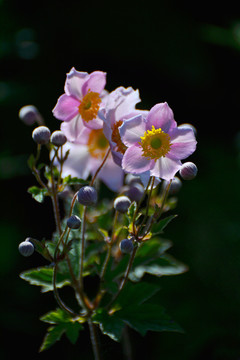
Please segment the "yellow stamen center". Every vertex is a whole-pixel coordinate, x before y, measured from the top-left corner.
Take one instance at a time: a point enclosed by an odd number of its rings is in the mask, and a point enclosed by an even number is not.
[[[112,131],[112,141],[116,143],[116,151],[120,152],[120,153],[124,154],[127,148],[122,142],[119,131],[119,127],[122,125],[123,121],[121,120],[120,120],[115,123],[114,124]]]
[[[100,93],[94,92],[93,92],[89,90],[80,103],[79,107],[78,107],[80,115],[82,116],[83,120],[85,120],[87,122],[94,119],[97,116],[101,101],[99,94]]]
[[[142,152],[143,150],[142,156],[144,156],[150,159],[154,159],[155,161],[161,157],[165,157],[166,154],[170,151],[171,145],[170,140],[170,136],[161,129],[162,128],[157,129],[156,130],[154,126],[152,126],[152,130],[147,130],[139,143],[142,147]]]
[[[106,151],[109,145],[108,141],[103,133],[103,130],[101,129],[97,129],[99,130],[93,130],[91,131],[89,136],[88,143],[87,142],[89,152],[92,156],[96,158],[103,159],[106,153]]]

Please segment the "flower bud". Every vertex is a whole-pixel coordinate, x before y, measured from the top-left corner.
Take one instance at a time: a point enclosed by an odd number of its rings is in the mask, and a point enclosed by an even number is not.
[[[128,209],[131,204],[131,200],[126,196],[122,195],[124,196],[120,196],[116,198],[114,202],[114,206],[115,210],[116,210],[121,213],[123,213],[127,212]]]
[[[98,198],[96,189],[94,187],[88,186],[83,186],[79,191],[77,197],[80,204],[87,206],[91,206],[96,205],[97,201]]]
[[[75,215],[70,216],[67,220],[67,226],[72,229],[78,229],[80,227],[81,223],[81,221],[79,217]]]
[[[44,126],[40,126],[36,128],[35,128],[32,133],[32,137],[34,141],[38,144],[44,144],[48,143],[51,135],[51,133],[48,127]]]
[[[36,122],[38,122],[40,115],[36,107],[32,105],[25,105],[27,106],[23,106],[19,111],[19,117],[26,125],[30,126],[34,124]]]
[[[133,250],[133,244],[132,240],[128,239],[124,239],[120,242],[119,247],[121,252],[124,253],[128,253],[128,254],[132,252]]]
[[[197,174],[198,170],[196,165],[194,163],[190,162],[185,162],[180,169],[179,174],[180,172],[181,177],[185,180],[191,180],[195,178]]]
[[[132,200],[130,201],[136,201],[136,202],[140,201],[144,193],[144,188],[142,184],[134,182],[136,183],[131,184],[129,190],[128,190],[126,195]]]
[[[126,175],[125,182],[127,185],[131,185],[135,183],[140,183],[141,185],[141,180],[139,176],[135,175],[129,173],[129,174]]]
[[[175,176],[172,180],[169,191],[169,195],[174,195],[178,193],[182,186],[182,184],[181,180],[177,177]],[[169,182],[167,181],[165,182],[164,183],[164,188],[166,188]]]
[[[59,147],[65,144],[67,140],[66,136],[65,135],[61,130],[56,130],[58,131],[54,131],[51,136],[50,141],[52,144],[58,147]]]
[[[27,238],[25,241],[20,243],[18,248],[21,255],[25,256],[26,257],[31,256],[34,252],[34,246],[29,239],[31,238]]]

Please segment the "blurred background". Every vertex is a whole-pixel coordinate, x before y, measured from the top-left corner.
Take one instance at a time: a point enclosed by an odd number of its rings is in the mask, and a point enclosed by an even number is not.
[[[52,110],[63,91],[66,73],[74,66],[77,70],[90,72],[100,70],[107,72],[107,88],[110,92],[119,86],[139,88],[142,101],[138,108],[149,109],[158,102],[166,101],[173,110],[178,123],[192,123],[197,129],[198,149],[189,159],[197,164],[200,173],[194,181],[184,182],[175,212],[179,217],[165,230],[165,237],[171,239],[173,243],[171,254],[188,265],[189,271],[182,275],[157,279],[160,285],[159,302],[166,307],[168,313],[185,329],[185,334],[163,333],[149,333],[143,338],[134,332],[130,332],[135,358],[170,360],[240,360],[240,223],[239,219],[240,131],[239,125],[240,97],[240,12],[228,2],[213,8],[199,4],[169,1],[139,1],[103,2],[75,1],[61,2],[54,0],[47,2],[0,0],[0,115],[1,121],[0,144],[1,213],[0,222],[1,245],[0,258],[1,288],[1,333],[0,359],[11,359],[16,351],[26,359],[49,359],[54,357],[92,360],[88,334],[83,334],[73,347],[66,338],[45,353],[37,354],[47,327],[38,317],[55,308],[55,303],[51,293],[41,294],[38,288],[30,285],[19,278],[20,272],[42,264],[43,260],[36,254],[29,258],[23,258],[18,251],[18,244],[28,236],[37,238],[50,237],[54,227],[50,203],[37,204],[27,192],[28,187],[36,184],[26,164],[29,155],[36,150],[31,137],[33,127],[26,127],[18,118],[18,111],[23,105],[33,104],[38,108],[52,131],[59,128],[60,122],[52,117]],[[105,358],[117,357],[119,346],[103,338],[103,351]]]

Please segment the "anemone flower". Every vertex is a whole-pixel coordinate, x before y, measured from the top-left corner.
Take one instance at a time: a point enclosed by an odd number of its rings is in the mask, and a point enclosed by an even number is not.
[[[98,113],[104,97],[106,93],[104,89],[106,82],[106,73],[99,71],[95,71],[89,74],[86,72],[82,72],[76,71],[74,66],[67,75],[66,81],[64,87],[65,93],[59,97],[56,105],[53,110],[53,114],[57,119],[62,120],[65,124],[66,129],[74,135],[74,141],[81,137],[84,126],[85,126],[91,129],[97,129],[102,128],[103,124],[102,120],[99,118]]]
[[[149,176],[154,176],[168,181],[172,179],[182,165],[181,160],[186,158],[192,154],[196,148],[196,140],[192,128],[178,127],[171,109],[166,102],[160,103],[151,108],[145,119],[142,115],[138,115],[124,121],[119,128],[119,132],[123,143],[127,148],[123,155],[122,164],[123,170],[129,173],[136,174],[140,174],[148,172]]]

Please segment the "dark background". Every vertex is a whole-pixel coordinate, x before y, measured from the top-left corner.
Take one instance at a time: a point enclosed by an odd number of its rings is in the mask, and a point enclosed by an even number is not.
[[[144,338],[132,331],[130,337],[133,345],[135,358],[170,360],[240,360],[240,282],[239,162],[240,140],[239,132],[240,64],[240,12],[229,2],[211,8],[209,4],[166,1],[123,1],[118,3],[103,1],[36,2],[11,0],[0,1],[0,114],[1,124],[0,147],[1,210],[0,225],[1,246],[0,257],[1,289],[1,337],[0,356],[2,360],[9,359],[15,355],[15,351],[26,359],[70,358],[75,359],[93,359],[87,333],[82,335],[74,347],[65,338],[45,353],[37,354],[47,326],[39,321],[39,317],[56,306],[51,294],[41,294],[38,288],[29,285],[19,278],[19,272],[42,264],[42,260],[36,253],[30,258],[22,258],[18,252],[17,245],[28,236],[40,238],[51,236],[54,226],[50,203],[37,204],[27,192],[28,187],[36,183],[26,165],[27,158],[35,149],[31,136],[32,128],[24,125],[18,118],[18,111],[24,105],[33,104],[40,110],[51,130],[59,129],[60,122],[52,117],[52,110],[58,98],[62,93],[66,74],[72,66],[81,71],[103,70],[107,72],[107,89],[111,91],[121,85],[139,89],[142,101],[139,107],[149,109],[158,102],[167,101],[173,110],[177,123],[190,122],[197,128],[198,149],[190,159],[196,163],[199,169],[198,177],[194,181],[184,182],[175,212],[180,216],[165,231],[165,236],[174,242],[170,253],[189,266],[189,271],[182,275],[158,279],[161,289],[159,301],[185,330],[185,334],[163,333],[150,333]],[[105,358],[122,358],[119,346],[105,338],[101,338]]]

